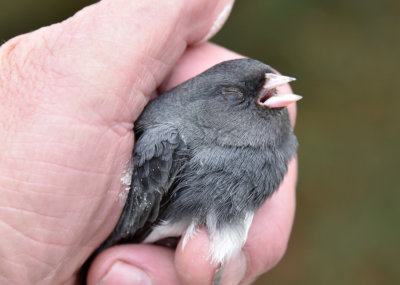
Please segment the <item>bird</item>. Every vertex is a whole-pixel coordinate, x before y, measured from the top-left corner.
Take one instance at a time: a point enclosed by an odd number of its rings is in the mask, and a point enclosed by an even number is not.
[[[302,98],[295,94],[278,94],[276,88],[296,79],[287,76],[279,75],[268,65],[254,59],[243,58],[222,62],[159,96],[147,105],[135,124],[134,129],[136,139],[133,155],[133,173],[124,208],[116,227],[100,248],[106,248],[119,243],[153,243],[173,237],[182,238],[182,249],[201,227],[205,227],[211,243],[209,259],[213,264],[224,265],[241,250],[245,243],[252,220],[256,211],[278,188],[288,168],[288,163],[296,154],[298,143],[291,124],[286,106]]]

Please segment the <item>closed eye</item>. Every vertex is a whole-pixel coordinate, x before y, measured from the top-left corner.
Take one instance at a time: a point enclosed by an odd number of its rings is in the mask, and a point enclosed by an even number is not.
[[[222,93],[227,100],[233,102],[242,101],[243,97],[243,94],[239,89],[230,87],[225,87],[224,89],[223,87]]]

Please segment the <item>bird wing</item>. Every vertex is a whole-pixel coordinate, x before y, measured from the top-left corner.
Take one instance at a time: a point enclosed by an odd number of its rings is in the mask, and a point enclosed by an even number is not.
[[[182,165],[181,153],[179,151],[183,143],[177,130],[173,127],[165,125],[158,125],[158,126],[147,129],[140,134],[136,142],[134,153],[134,166],[130,191],[129,191],[124,209],[116,227],[111,235],[103,245],[103,248],[119,243],[129,241],[138,242],[142,241],[151,230],[151,226],[156,220],[158,216],[163,196],[169,189]]]

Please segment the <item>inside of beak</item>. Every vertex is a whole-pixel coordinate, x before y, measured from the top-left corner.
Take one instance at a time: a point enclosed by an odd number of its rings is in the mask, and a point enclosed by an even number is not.
[[[295,78],[281,75],[278,75],[274,73],[266,73],[265,76],[266,80],[263,86],[257,102],[259,105],[264,106],[270,108],[279,108],[284,107],[301,99],[302,96],[294,94],[278,94],[276,89],[277,87],[290,82],[296,80]]]

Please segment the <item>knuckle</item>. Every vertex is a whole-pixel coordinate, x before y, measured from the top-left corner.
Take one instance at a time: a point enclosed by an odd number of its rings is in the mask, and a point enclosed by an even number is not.
[[[1,72],[0,75],[2,90],[9,89],[5,87],[10,87],[10,83],[19,79],[20,77],[22,64],[16,55],[20,49],[21,43],[23,37],[19,36],[10,40],[1,46],[0,53]]]
[[[44,90],[51,88],[55,81],[59,80],[61,74],[56,72],[54,61],[54,52],[56,48],[54,41],[49,42],[49,28],[43,28],[34,32],[16,37],[3,44],[0,48],[0,89],[1,87],[0,102],[2,107],[6,108],[7,112],[18,116],[32,112],[41,101],[43,96]]]
[[[15,37],[4,44],[0,48],[0,58],[2,74],[1,82],[18,83],[16,87],[20,87],[24,89],[39,89],[44,77],[48,80],[49,75],[56,73],[54,69],[54,59],[57,52],[59,43],[57,35],[60,32],[54,33],[55,28],[45,27],[31,33]]]
[[[1,68],[2,70],[2,83],[6,86],[8,91],[14,93],[21,93],[20,91],[30,87],[31,83],[31,75],[37,76],[37,64],[38,58],[37,53],[35,50],[35,45],[32,41],[30,35],[23,35],[12,39],[3,45],[1,49],[0,56],[2,64]]]

